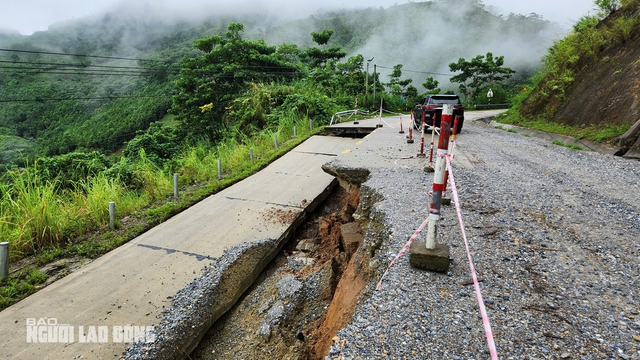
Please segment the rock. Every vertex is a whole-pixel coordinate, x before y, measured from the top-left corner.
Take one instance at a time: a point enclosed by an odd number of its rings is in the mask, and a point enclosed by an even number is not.
[[[296,247],[296,250],[301,251],[309,252],[313,252],[317,250],[319,246],[316,239],[304,239],[299,241]]]
[[[570,354],[566,352],[565,352],[561,354],[560,358],[562,359],[566,359],[570,358]]]

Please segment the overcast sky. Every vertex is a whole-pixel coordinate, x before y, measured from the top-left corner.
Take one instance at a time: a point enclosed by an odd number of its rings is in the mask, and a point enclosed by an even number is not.
[[[36,31],[46,30],[53,23],[85,16],[100,14],[122,0],[0,0],[0,28],[16,30],[25,35],[29,35]],[[231,6],[236,9],[253,8],[245,3],[252,1],[260,3],[262,7],[266,7],[306,16],[320,9],[388,6],[409,2],[405,0],[290,0],[145,0],[152,5],[161,3],[178,4],[180,9],[191,8],[199,12],[204,3],[209,7]],[[533,0],[529,1],[515,0],[484,0],[483,3],[488,7],[495,7],[497,13],[506,14],[511,12],[524,14],[535,13],[542,15],[545,19],[557,22],[564,28],[569,28],[574,22],[594,8],[593,0]],[[146,1],[144,0],[128,0],[132,1]]]

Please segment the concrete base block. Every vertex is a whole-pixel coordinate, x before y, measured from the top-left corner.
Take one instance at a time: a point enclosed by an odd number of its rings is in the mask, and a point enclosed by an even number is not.
[[[435,171],[433,167],[427,166],[425,168],[424,166],[424,171],[429,173],[433,173]]]
[[[426,154],[424,153],[418,153],[417,156],[419,158],[426,158]]]
[[[400,134],[404,134],[406,132],[402,131],[399,131]]]
[[[451,198],[446,197],[441,199],[441,204],[444,205],[451,205],[452,200],[451,199]]]
[[[430,271],[441,272],[448,272],[450,260],[449,262],[450,251],[448,245],[442,244],[436,244],[436,249],[431,250],[426,248],[426,242],[414,241],[411,245],[409,258],[411,265],[417,268]]]
[[[383,124],[378,124],[377,126],[378,128],[382,128],[383,126]]]
[[[407,143],[412,144],[414,143],[414,140],[412,139],[407,139]]]

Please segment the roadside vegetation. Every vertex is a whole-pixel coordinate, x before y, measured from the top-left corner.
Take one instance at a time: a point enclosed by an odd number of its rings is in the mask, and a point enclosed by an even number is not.
[[[567,94],[574,88],[576,79],[589,67],[599,61],[608,59],[605,55],[609,50],[627,42],[640,32],[640,17],[636,16],[640,0],[596,0],[595,4],[599,11],[595,14],[582,17],[573,27],[572,32],[563,39],[558,41],[548,50],[548,54],[543,59],[544,69],[531,79],[512,100],[514,106],[499,121],[548,132],[571,136],[577,139],[586,139],[598,142],[606,142],[619,136],[629,129],[632,124],[609,124],[605,122],[598,124],[572,126],[557,121],[556,116],[558,109],[569,101]]]

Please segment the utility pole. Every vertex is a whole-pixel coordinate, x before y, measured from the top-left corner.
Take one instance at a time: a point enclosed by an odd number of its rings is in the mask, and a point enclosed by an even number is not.
[[[376,101],[376,69],[377,65],[375,64],[374,63],[373,78],[373,96],[374,104]]]
[[[369,62],[367,62],[366,71],[365,89],[365,106],[368,106],[368,87],[369,69]]]

